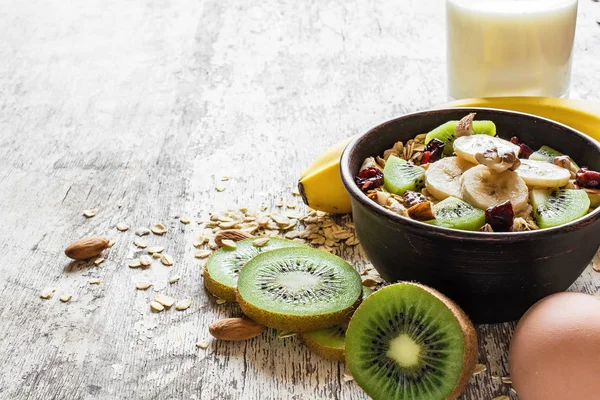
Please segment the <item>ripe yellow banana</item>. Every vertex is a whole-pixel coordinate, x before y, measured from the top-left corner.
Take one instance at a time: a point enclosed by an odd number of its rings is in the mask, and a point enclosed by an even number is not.
[[[497,98],[479,98],[459,100],[437,106],[433,108],[470,107],[485,107],[523,112],[547,118],[562,123],[580,131],[600,141],[600,103],[581,100],[541,97],[499,97]],[[298,185],[306,204],[315,209],[331,213],[343,214],[351,212],[350,198],[343,186],[339,172],[339,162],[342,151],[352,138],[348,138],[340,142],[328,150],[311,163],[301,176]]]
[[[340,158],[343,151],[352,138],[352,137],[343,140],[327,150],[310,164],[302,174],[298,183],[298,188],[305,203],[311,208],[322,211],[335,214],[343,214],[352,212],[350,198],[343,185],[340,174]]]

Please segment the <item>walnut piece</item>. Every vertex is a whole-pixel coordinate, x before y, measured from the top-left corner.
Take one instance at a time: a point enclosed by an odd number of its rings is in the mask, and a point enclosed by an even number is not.
[[[494,147],[481,153],[476,153],[475,158],[480,164],[485,165],[492,170],[499,173],[503,172],[507,170],[514,171],[520,166],[520,160],[514,152],[510,151],[500,154],[498,152],[498,148]]]

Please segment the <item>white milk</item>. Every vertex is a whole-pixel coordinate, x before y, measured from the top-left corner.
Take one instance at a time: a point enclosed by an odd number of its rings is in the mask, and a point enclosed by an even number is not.
[[[447,33],[448,90],[452,99],[516,95],[525,96],[564,96],[568,90],[571,72],[571,60],[577,13],[577,0],[447,0]]]

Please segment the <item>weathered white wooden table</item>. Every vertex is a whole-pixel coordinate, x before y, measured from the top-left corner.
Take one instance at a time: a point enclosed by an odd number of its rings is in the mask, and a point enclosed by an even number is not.
[[[0,6],[0,321],[0,399],[366,399],[366,395],[352,382],[343,383],[344,364],[313,357],[296,338],[280,340],[273,331],[245,343],[212,342],[207,350],[196,349],[195,342],[208,337],[207,325],[218,318],[241,314],[233,304],[217,305],[201,286],[201,261],[194,258],[191,244],[199,229],[195,221],[208,211],[244,206],[257,208],[288,197],[299,173],[316,154],[343,137],[360,132],[386,119],[446,101],[443,0],[312,1],[270,0],[255,2],[242,0],[116,1],[3,0]],[[600,92],[600,4],[581,0],[571,95],[597,99]],[[488,399],[509,392],[509,387],[491,379],[491,372],[506,375],[507,349],[513,325],[480,326],[480,360],[489,371],[474,379],[462,399]],[[164,237],[150,237],[150,244],[164,244],[177,261],[171,269],[156,264],[146,272],[127,268],[126,261],[135,253],[133,229],[163,221],[171,228]],[[89,235],[106,235],[117,242],[100,266],[75,266],[64,257],[63,248],[72,240]],[[145,277],[160,283],[158,289],[177,298],[192,296],[194,305],[184,312],[151,313],[147,304],[154,291],[135,291],[134,283]],[[595,293],[600,285],[600,275],[587,271],[574,288]],[[355,249],[343,255],[360,267],[366,262]],[[40,300],[40,291],[51,286],[58,288],[52,300]],[[214,190],[223,175],[231,176],[223,193]],[[98,216],[86,220],[81,210],[98,207]],[[165,282],[171,272],[183,276],[174,286]],[[133,227],[129,232],[117,232],[114,227],[121,221]],[[192,217],[192,225],[180,225],[175,215]],[[70,303],[58,302],[59,294],[74,293]],[[88,285],[90,278],[101,278],[101,285]]]

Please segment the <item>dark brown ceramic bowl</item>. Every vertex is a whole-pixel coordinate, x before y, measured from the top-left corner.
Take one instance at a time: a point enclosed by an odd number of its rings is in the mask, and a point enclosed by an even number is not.
[[[378,205],[359,190],[353,179],[366,157],[380,155],[397,141],[406,141],[451,120],[458,120],[471,112],[477,112],[476,119],[495,121],[498,135],[506,140],[515,136],[535,150],[545,144],[571,156],[578,164],[596,170],[600,170],[600,145],[592,139],[573,129],[546,119],[526,114],[501,110],[477,108],[452,108],[413,113],[384,123],[357,137],[346,147],[341,159],[341,174],[343,182],[351,197],[354,221],[358,237],[371,262],[386,282],[416,281],[436,288],[457,302],[476,323],[492,323],[516,320],[538,300],[553,293],[566,290],[580,275],[592,259],[600,244],[599,209],[571,223],[553,228],[528,232],[500,233],[469,232],[434,226],[402,217]]]

